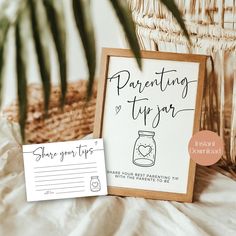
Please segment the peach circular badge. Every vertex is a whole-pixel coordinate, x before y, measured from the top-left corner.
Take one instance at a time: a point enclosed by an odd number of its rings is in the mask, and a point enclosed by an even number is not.
[[[198,164],[204,166],[209,166],[214,164],[219,161],[219,160],[223,154],[224,146],[223,140],[214,132],[206,130],[202,130],[204,131],[200,131],[195,134],[194,134],[189,143],[188,148],[189,153],[192,160]]]

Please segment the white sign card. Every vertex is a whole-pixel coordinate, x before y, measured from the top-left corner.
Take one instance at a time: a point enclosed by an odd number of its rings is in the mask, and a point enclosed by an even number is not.
[[[95,137],[103,137],[105,147],[108,184],[110,194],[129,196],[136,196],[160,199],[184,201],[192,201],[192,197],[195,173],[195,164],[190,161],[188,150],[188,143],[193,133],[199,129],[200,115],[204,77],[206,56],[182,54],[151,52],[142,52],[143,67],[140,71],[130,50],[114,49],[103,49],[103,69],[98,92],[98,98],[95,125]]]
[[[92,139],[90,140],[85,140],[61,142],[26,145],[23,145],[23,153],[25,176],[27,201],[33,201],[71,198],[88,196],[107,195],[107,186],[105,164],[104,156],[103,139]]]

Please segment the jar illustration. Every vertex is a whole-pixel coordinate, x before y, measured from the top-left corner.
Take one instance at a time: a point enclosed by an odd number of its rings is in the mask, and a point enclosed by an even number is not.
[[[100,181],[98,176],[91,176],[90,185],[90,190],[93,192],[97,192],[101,190],[101,186]]]
[[[138,131],[138,133],[139,136],[135,142],[133,152],[133,163],[138,166],[145,167],[150,167],[154,165],[155,164],[156,156],[156,144],[154,138],[155,132],[149,131],[143,131],[142,130]]]

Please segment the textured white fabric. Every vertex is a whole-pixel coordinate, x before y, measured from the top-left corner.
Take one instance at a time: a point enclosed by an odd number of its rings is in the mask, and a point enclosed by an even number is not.
[[[71,199],[30,203],[26,202],[24,178],[23,166],[21,150],[19,144],[19,133],[16,126],[11,125],[2,118],[0,121],[0,235],[13,236],[35,236],[39,235],[56,236],[77,236],[84,235],[88,236],[92,235],[96,236],[117,235],[115,236],[138,235],[142,236],[173,235],[187,236],[212,235],[227,236],[236,235],[236,182],[210,169],[202,167],[198,168],[196,180],[195,195],[195,202],[190,204],[174,202],[151,200],[147,200],[140,198],[126,197],[126,198],[110,196]]]

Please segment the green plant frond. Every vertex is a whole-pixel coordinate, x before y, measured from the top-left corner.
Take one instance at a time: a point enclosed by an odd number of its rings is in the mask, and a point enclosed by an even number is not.
[[[190,44],[191,45],[192,45],[191,40],[185,25],[184,20],[183,20],[180,12],[174,0],[160,0],[162,4],[166,6],[166,7],[173,15],[177,21],[179,25],[183,31],[183,32],[185,36],[188,40]]]
[[[18,98],[19,116],[19,120],[21,132],[21,135],[24,142],[25,132],[25,125],[27,117],[27,82],[25,64],[23,57],[24,59],[23,41],[21,33],[20,21],[18,18],[18,20],[15,27],[15,37],[16,57],[16,65],[17,85]]]
[[[37,15],[36,9],[37,5],[34,0],[29,0],[30,19],[31,27],[36,53],[38,65],[39,65],[40,75],[43,87],[44,97],[44,108],[47,115],[49,105],[50,95],[51,86],[50,79],[50,66],[48,63],[48,50],[43,44],[41,38],[41,32],[40,28],[39,23],[40,18]]]
[[[0,106],[1,108],[2,100],[2,89],[3,79],[4,61],[4,56],[6,47],[6,43],[7,35],[10,25],[9,21],[5,18],[0,20]]]
[[[88,98],[91,96],[93,83],[95,74],[96,66],[96,47],[95,42],[94,27],[93,27],[91,11],[90,6],[90,0],[73,0],[73,9],[76,25],[79,32],[80,36],[83,46],[87,62],[87,64],[89,72],[88,93]]]
[[[139,67],[141,70],[142,65],[141,60],[140,49],[138,41],[135,30],[135,26],[133,21],[131,12],[126,1],[122,0],[110,0],[111,3],[122,26],[125,33],[131,49],[135,57]]]
[[[58,60],[60,73],[61,95],[61,108],[64,105],[67,88],[67,73],[66,52],[66,37],[64,16],[62,12],[57,11],[55,5],[54,1],[50,0],[43,0],[43,3],[46,13],[52,36],[55,46]]]

